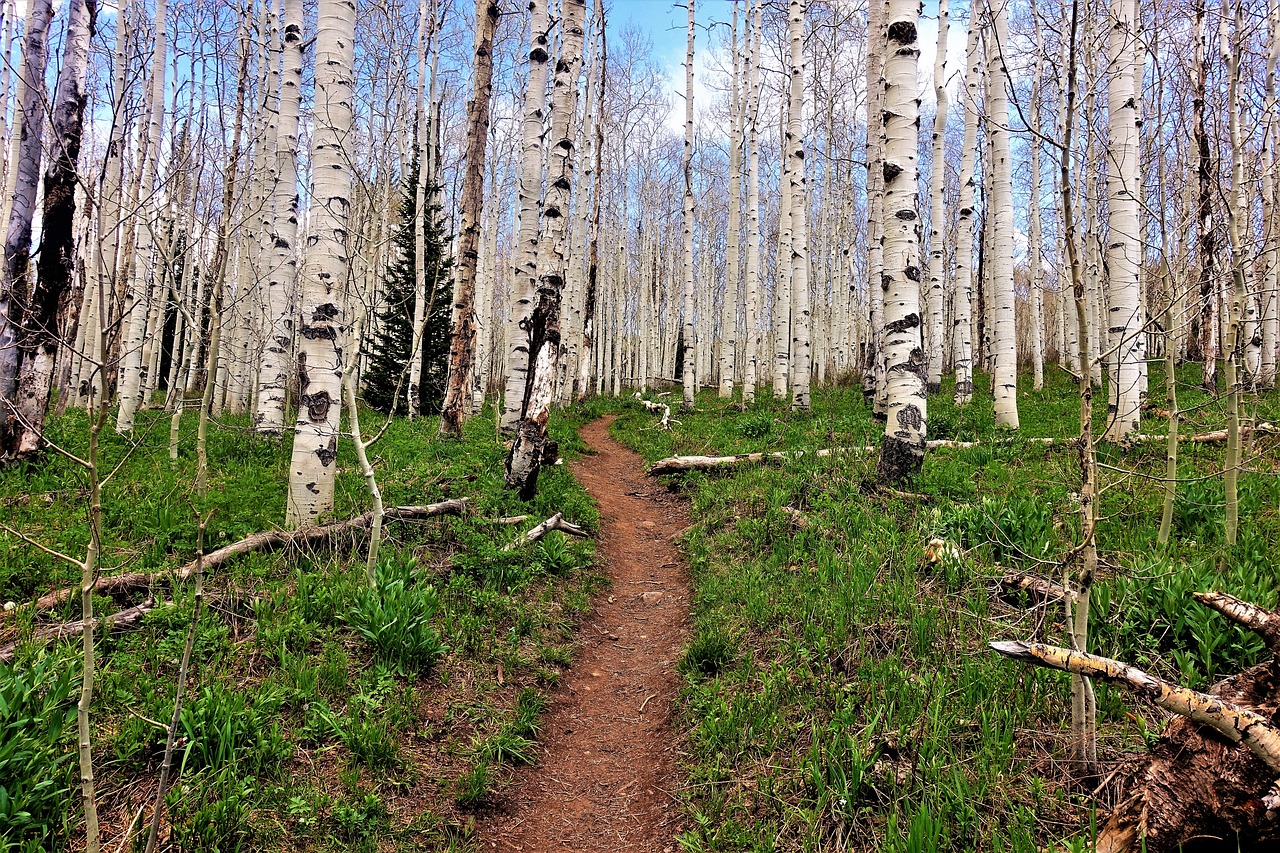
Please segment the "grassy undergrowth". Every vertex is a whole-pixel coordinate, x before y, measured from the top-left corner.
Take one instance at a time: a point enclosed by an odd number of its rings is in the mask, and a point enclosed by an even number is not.
[[[210,604],[199,624],[181,722],[178,774],[167,798],[174,849],[209,851],[454,849],[467,846],[475,811],[513,766],[533,760],[544,695],[571,660],[573,630],[603,579],[593,568],[593,544],[555,534],[513,555],[499,549],[528,527],[556,511],[594,531],[597,510],[563,466],[544,471],[536,500],[522,504],[501,483],[503,448],[494,438],[492,411],[469,421],[463,441],[438,440],[436,419],[395,422],[373,452],[387,506],[467,496],[472,502],[469,516],[389,525],[374,588],[365,583],[364,555],[357,551],[248,555],[215,572],[206,585]],[[184,424],[181,459],[172,466],[167,457],[167,415],[151,411],[140,415],[136,446],[110,433],[104,444],[105,468],[120,467],[105,490],[104,573],[175,568],[193,556],[196,540],[195,510],[217,510],[209,529],[209,550],[253,532],[278,528],[283,516],[289,444],[256,437],[242,419],[229,419],[210,431],[211,489],[203,498],[194,493],[193,417]],[[82,844],[83,830],[74,763],[79,660],[74,646],[26,647],[0,678],[0,852],[66,849]],[[100,638],[93,731],[103,836],[111,850],[155,792],[178,668],[193,608],[192,590],[180,584],[173,604],[149,613],[136,629]],[[0,511],[6,523],[50,546],[80,557],[88,537],[84,477],[62,457],[51,454],[40,464],[0,473]],[[22,602],[77,580],[74,570],[12,539],[0,537],[0,600]],[[368,497],[348,443],[339,457],[336,519],[368,510]],[[575,430],[606,404],[557,417],[553,434],[567,457],[584,450]],[[74,453],[84,454],[84,414],[70,413],[52,423],[52,438]],[[0,623],[0,644],[30,635],[34,620],[22,607],[18,619]],[[98,598],[98,613],[110,614],[147,596],[145,589],[131,598]],[[515,513],[534,516],[521,527],[497,526],[490,520]],[[53,620],[77,618],[78,601],[49,616]]]
[[[874,456],[849,454],[668,478],[691,498],[695,524],[685,539],[694,581],[694,637],[681,663],[687,746],[685,804],[693,829],[680,839],[686,850],[1033,851],[1087,840],[1094,802],[1070,783],[1067,678],[1002,659],[986,647],[992,638],[1062,639],[1061,612],[1010,606],[996,597],[999,577],[1007,567],[1060,578],[1061,561],[1078,535],[1078,464],[1073,448],[1047,448],[995,430],[985,387],[968,408],[956,409],[946,387],[930,404],[930,438],[983,439],[980,448],[932,452],[909,495],[876,490]],[[1256,447],[1241,481],[1241,540],[1232,550],[1223,547],[1222,520],[1221,445],[1184,445],[1172,545],[1156,546],[1165,444],[1100,448],[1104,484],[1099,535],[1105,565],[1093,599],[1091,648],[1197,687],[1249,665],[1262,655],[1262,643],[1190,601],[1188,592],[1216,587],[1265,606],[1275,606],[1280,487],[1273,439]],[[632,406],[616,421],[613,433],[651,461],[673,454],[711,454],[873,444],[881,430],[858,391],[835,389],[814,393],[812,415],[795,415],[768,398],[742,412],[707,393],[672,432],[654,429],[654,415]],[[1160,712],[1100,685],[1100,737],[1106,771],[1141,754],[1166,721]],[[1078,400],[1068,378],[1053,370],[1043,392],[1020,392],[1021,436],[1071,436],[1078,433]],[[1188,389],[1180,402],[1190,411],[1182,434],[1223,426],[1222,404]],[[964,558],[928,564],[923,548],[936,535],[963,547]],[[1275,397],[1247,405],[1261,419],[1277,417]],[[1144,432],[1163,433],[1163,422],[1149,415]],[[1151,379],[1153,400],[1164,390],[1158,369]],[[783,508],[802,512],[803,528]]]

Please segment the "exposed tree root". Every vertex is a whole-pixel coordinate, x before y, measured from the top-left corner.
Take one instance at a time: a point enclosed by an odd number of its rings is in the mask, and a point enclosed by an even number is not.
[[[532,528],[520,538],[504,547],[503,551],[512,551],[537,541],[555,529],[569,535],[586,538],[588,534],[583,528],[563,520],[562,513],[557,513],[549,518]]]
[[[1139,850],[1164,853],[1185,849],[1260,851],[1280,850],[1280,665],[1275,658],[1222,681],[1205,693],[1175,685],[1122,662],[1037,643],[1008,641],[991,643],[996,650],[1019,660],[1111,682],[1179,716],[1153,747],[1148,765],[1133,781],[1130,796],[1114,811],[1100,833],[1096,848],[1099,853],[1127,853]],[[1280,646],[1280,613],[1268,611],[1221,593],[1198,593],[1195,599],[1240,625],[1261,635],[1274,653]]]
[[[369,530],[375,513],[369,512],[344,521],[322,526],[311,526],[292,531],[272,531],[257,533],[213,551],[203,559],[206,572],[238,556],[259,551],[270,552],[286,547],[316,547],[330,545],[338,537],[346,535],[357,536]],[[135,572],[98,578],[94,585],[94,592],[113,594],[168,580],[184,580],[196,571],[198,563],[194,559],[174,572]],[[462,515],[468,503],[468,498],[458,498],[427,505],[391,507],[385,511],[385,522],[414,520],[443,515]],[[81,591],[76,587],[56,590],[38,598],[33,607],[38,610],[46,610],[55,607]]]

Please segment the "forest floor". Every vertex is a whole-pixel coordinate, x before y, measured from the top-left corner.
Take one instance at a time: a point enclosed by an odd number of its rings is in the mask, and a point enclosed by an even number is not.
[[[688,637],[688,571],[675,543],[689,525],[687,502],[645,477],[643,459],[608,436],[612,416],[588,424],[580,432],[591,453],[571,464],[572,471],[599,506],[600,525],[595,554],[611,586],[579,629],[578,654],[550,701],[538,764],[518,770],[512,783],[496,800],[498,812],[479,831],[480,847],[505,851],[640,851],[658,853],[675,850],[675,835],[680,831],[678,810],[674,805],[677,779],[675,753],[681,741],[672,719],[678,688],[675,665]]]

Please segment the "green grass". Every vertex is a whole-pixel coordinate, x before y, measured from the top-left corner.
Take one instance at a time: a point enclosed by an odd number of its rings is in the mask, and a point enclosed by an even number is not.
[[[981,448],[932,452],[911,489],[919,498],[876,491],[874,455],[850,454],[666,478],[691,499],[694,524],[685,540],[694,582],[694,636],[681,662],[688,830],[680,841],[690,851],[888,850],[893,851],[1031,851],[1088,836],[1093,804],[1071,786],[1068,771],[1068,686],[1065,676],[1007,661],[987,649],[988,640],[1006,638],[1062,639],[1061,613],[1012,608],[995,597],[998,578],[1007,567],[1060,578],[1062,560],[1077,536],[1078,463],[1073,449],[1030,444],[1019,436],[1076,436],[1079,400],[1068,378],[1051,369],[1045,390],[1020,392],[1022,431],[1014,436],[995,429],[984,376],[972,405],[957,410],[947,389],[929,401],[930,436],[983,441]],[[1105,566],[1093,600],[1091,648],[1199,686],[1260,660],[1263,644],[1190,601],[1190,591],[1216,587],[1267,606],[1275,606],[1274,542],[1280,541],[1280,483],[1272,456],[1255,460],[1265,471],[1241,476],[1241,541],[1233,550],[1222,547],[1222,485],[1218,477],[1181,484],[1172,545],[1156,546],[1161,494],[1165,444],[1155,441],[1131,450],[1102,446],[1104,470],[1099,541]],[[881,431],[858,390],[829,389],[814,393],[812,414],[798,415],[765,397],[744,413],[706,393],[672,432],[653,429],[653,415],[629,406],[614,425],[614,435],[652,461],[673,454],[720,454],[876,444]],[[1161,714],[1100,685],[1101,750],[1107,763],[1145,749],[1145,736],[1165,723]],[[1192,410],[1182,435],[1224,424],[1222,404],[1193,389],[1190,371],[1180,384],[1181,404]],[[1223,447],[1182,445],[1182,476],[1205,476],[1221,466]],[[965,558],[929,565],[923,547],[935,535],[966,548]],[[1249,403],[1261,420],[1276,418],[1277,400]],[[810,523],[797,530],[783,507],[800,510]],[[1158,369],[1151,378],[1152,399],[1164,398]],[[1163,434],[1163,421],[1147,419],[1142,431]]]
[[[396,420],[372,451],[386,505],[419,504],[463,495],[472,499],[469,516],[388,525],[374,588],[367,585],[362,549],[244,556],[213,572],[205,584],[211,600],[198,626],[175,763],[181,768],[167,797],[175,841],[187,850],[449,850],[465,843],[474,819],[469,812],[534,756],[544,694],[571,660],[575,626],[603,581],[593,567],[593,543],[553,534],[536,546],[505,554],[500,547],[555,511],[595,531],[597,509],[563,465],[542,472],[538,498],[523,504],[502,483],[503,448],[495,439],[492,409],[469,421],[463,441],[439,440],[436,419]],[[146,411],[139,416],[136,446],[111,433],[104,438],[104,465],[120,469],[104,489],[103,573],[174,568],[194,556],[197,510],[217,509],[208,536],[209,548],[282,524],[289,443],[255,436],[243,418],[222,420],[210,430],[211,490],[204,497],[194,494],[194,417],[184,419],[180,461],[167,460],[167,415]],[[194,603],[189,583],[177,588],[174,605],[155,609],[132,631],[100,637],[92,732],[103,826],[122,827],[153,793],[165,739],[159,722],[171,717],[176,677]],[[74,702],[81,682],[74,646],[40,650],[22,647],[13,667],[0,666],[0,698],[42,724],[0,728],[0,787],[31,816],[8,816],[0,796],[0,850],[59,849],[83,830],[75,770]],[[51,453],[39,464],[0,473],[0,512],[7,522],[52,547],[82,556],[87,534],[84,477],[61,457]],[[12,539],[0,538],[0,600],[24,601],[77,580],[75,571]],[[341,447],[334,519],[367,511],[369,499],[348,443]],[[584,451],[575,429],[608,406],[598,403],[561,414],[552,432],[566,456]],[[53,439],[83,455],[87,422],[73,411],[51,424]],[[1,627],[4,641],[29,634],[33,621],[28,615]],[[94,598],[101,613],[110,613],[146,596],[141,590],[131,599]],[[533,516],[521,527],[497,526],[485,520],[519,513]],[[78,600],[49,617],[76,618]],[[364,415],[366,432],[381,424],[377,415]]]

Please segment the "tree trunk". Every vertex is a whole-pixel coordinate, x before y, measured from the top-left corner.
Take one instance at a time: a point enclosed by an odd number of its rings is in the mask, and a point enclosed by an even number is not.
[[[1108,329],[1113,337],[1113,389],[1116,393],[1108,402],[1107,440],[1118,441],[1139,430],[1142,397],[1141,390],[1141,342],[1144,324],[1140,308],[1139,268],[1142,252],[1140,237],[1139,133],[1132,43],[1135,36],[1133,0],[1112,0],[1110,20],[1109,140],[1108,179],[1109,234],[1106,253],[1110,299]]]
[[[927,388],[930,394],[940,391],[945,351],[944,330],[946,269],[945,264],[945,236],[946,211],[944,207],[945,153],[945,136],[947,121],[948,101],[945,71],[948,33],[948,0],[939,0],[937,41],[933,74],[936,106],[932,137],[930,236],[927,278],[928,284],[929,342]]]
[[[37,279],[19,335],[19,373],[16,406],[17,418],[10,431],[0,431],[6,446],[0,449],[0,456],[12,458],[33,455],[41,448],[54,367],[60,340],[58,321],[75,291],[76,265],[75,233],[77,171],[86,98],[85,89],[89,44],[95,29],[97,10],[96,0],[71,0],[68,6],[67,31],[51,120],[53,135],[51,157],[45,176],[43,227]]]
[[[301,0],[284,0],[281,33],[284,72],[280,82],[278,123],[275,142],[276,176],[272,199],[273,221],[271,232],[272,255],[266,293],[266,323],[263,353],[259,375],[259,392],[255,420],[258,431],[264,434],[280,434],[284,429],[290,369],[289,359],[294,345],[294,302],[298,269],[294,248],[297,241],[299,198],[297,187],[298,128],[304,57],[303,36],[303,13]]]
[[[808,203],[803,132],[803,115],[805,68],[803,35],[806,0],[790,0],[789,11],[790,58],[790,106],[787,133],[787,157],[791,164],[788,170],[791,220],[791,239],[789,243],[791,270],[791,288],[794,309],[791,325],[791,373],[792,409],[800,411],[810,411],[810,382],[812,370],[807,213]]]
[[[489,128],[489,118],[493,73],[493,38],[500,12],[497,0],[477,0],[472,96],[467,106],[467,143],[461,200],[461,227],[453,290],[454,301],[447,388],[441,412],[440,431],[441,436],[460,437],[469,406],[469,379],[473,361],[476,330],[474,299],[484,198],[485,159]]]
[[[301,320],[297,370],[300,393],[291,462],[286,526],[299,527],[312,523],[333,508],[341,396],[341,377],[345,359],[352,354],[345,353],[344,298],[348,266],[346,243],[352,181],[350,153],[346,146],[353,124],[352,97],[355,21],[355,0],[320,0],[315,48],[316,105],[311,157],[313,175],[309,216],[309,238],[302,269],[300,298]]]
[[[32,223],[40,174],[43,135],[48,28],[53,13],[51,0],[30,0],[23,42],[22,68],[19,89],[20,99],[15,120],[18,136],[12,147],[16,153],[13,182],[15,187],[5,234],[3,265],[0,269],[0,435],[4,435],[3,446],[17,446],[8,436],[15,436],[19,425],[12,413],[18,402],[19,339],[25,326],[25,310],[29,297],[28,270],[31,247]]]
[[[914,0],[891,0],[888,8],[883,117],[885,144],[883,163],[884,189],[884,237],[883,274],[885,285],[883,340],[884,344],[887,421],[877,471],[881,481],[893,485],[918,473],[924,461],[926,430],[926,360],[923,347],[920,305],[920,266],[917,149],[919,102],[917,92],[919,3]]]
[[[743,144],[742,103],[740,81],[740,53],[738,38],[738,5],[733,6],[731,51],[733,55],[732,75],[730,83],[730,135],[728,221],[726,239],[726,272],[720,325],[719,392],[720,399],[730,399],[733,395],[737,342],[737,315],[739,276],[739,241],[741,198],[741,155]]]
[[[519,234],[507,331],[506,380],[500,431],[513,431],[521,418],[528,377],[531,341],[530,319],[537,294],[539,245],[539,222],[542,173],[543,124],[547,82],[549,17],[546,0],[528,0],[531,19],[531,40],[529,54],[529,74],[524,99],[519,186]],[[589,283],[588,308],[594,308],[593,278]]]
[[[1012,191],[1012,161],[1009,146],[1007,86],[1010,82],[1005,57],[1010,48],[1006,5],[1002,3],[994,7],[987,5],[992,20],[988,32],[988,85],[987,124],[992,153],[991,171],[993,192],[990,201],[991,235],[992,321],[993,388],[997,426],[1014,429],[1019,427],[1017,404],[1017,342],[1015,326],[1015,296],[1013,274],[1014,226]]]
[[[522,398],[521,417],[517,425],[515,439],[506,462],[505,480],[508,487],[518,490],[521,499],[531,499],[536,492],[538,474],[546,447],[546,434],[555,387],[555,375],[560,343],[559,314],[566,264],[566,250],[561,240],[572,192],[575,155],[572,124],[576,109],[579,71],[581,67],[584,36],[585,0],[564,0],[563,29],[563,51],[556,65],[551,116],[551,137],[553,144],[548,156],[549,183],[546,198],[544,223],[538,239],[538,300],[528,325],[531,368]]]
[[[694,246],[693,241],[694,209],[692,159],[694,124],[694,88],[695,0],[686,0],[688,15],[685,70],[685,125],[683,163],[684,186],[683,221],[684,256],[683,340],[684,346],[682,372],[683,389],[682,408],[691,410],[694,406],[696,387],[695,362],[696,346],[694,323]]]
[[[953,351],[955,378],[955,404],[959,407],[970,402],[973,393],[972,370],[972,320],[974,261],[975,162],[977,157],[978,99],[981,83],[981,56],[978,42],[982,26],[980,9],[971,4],[969,10],[964,109],[965,125],[959,181],[959,207],[956,243],[957,251],[954,291]]]

